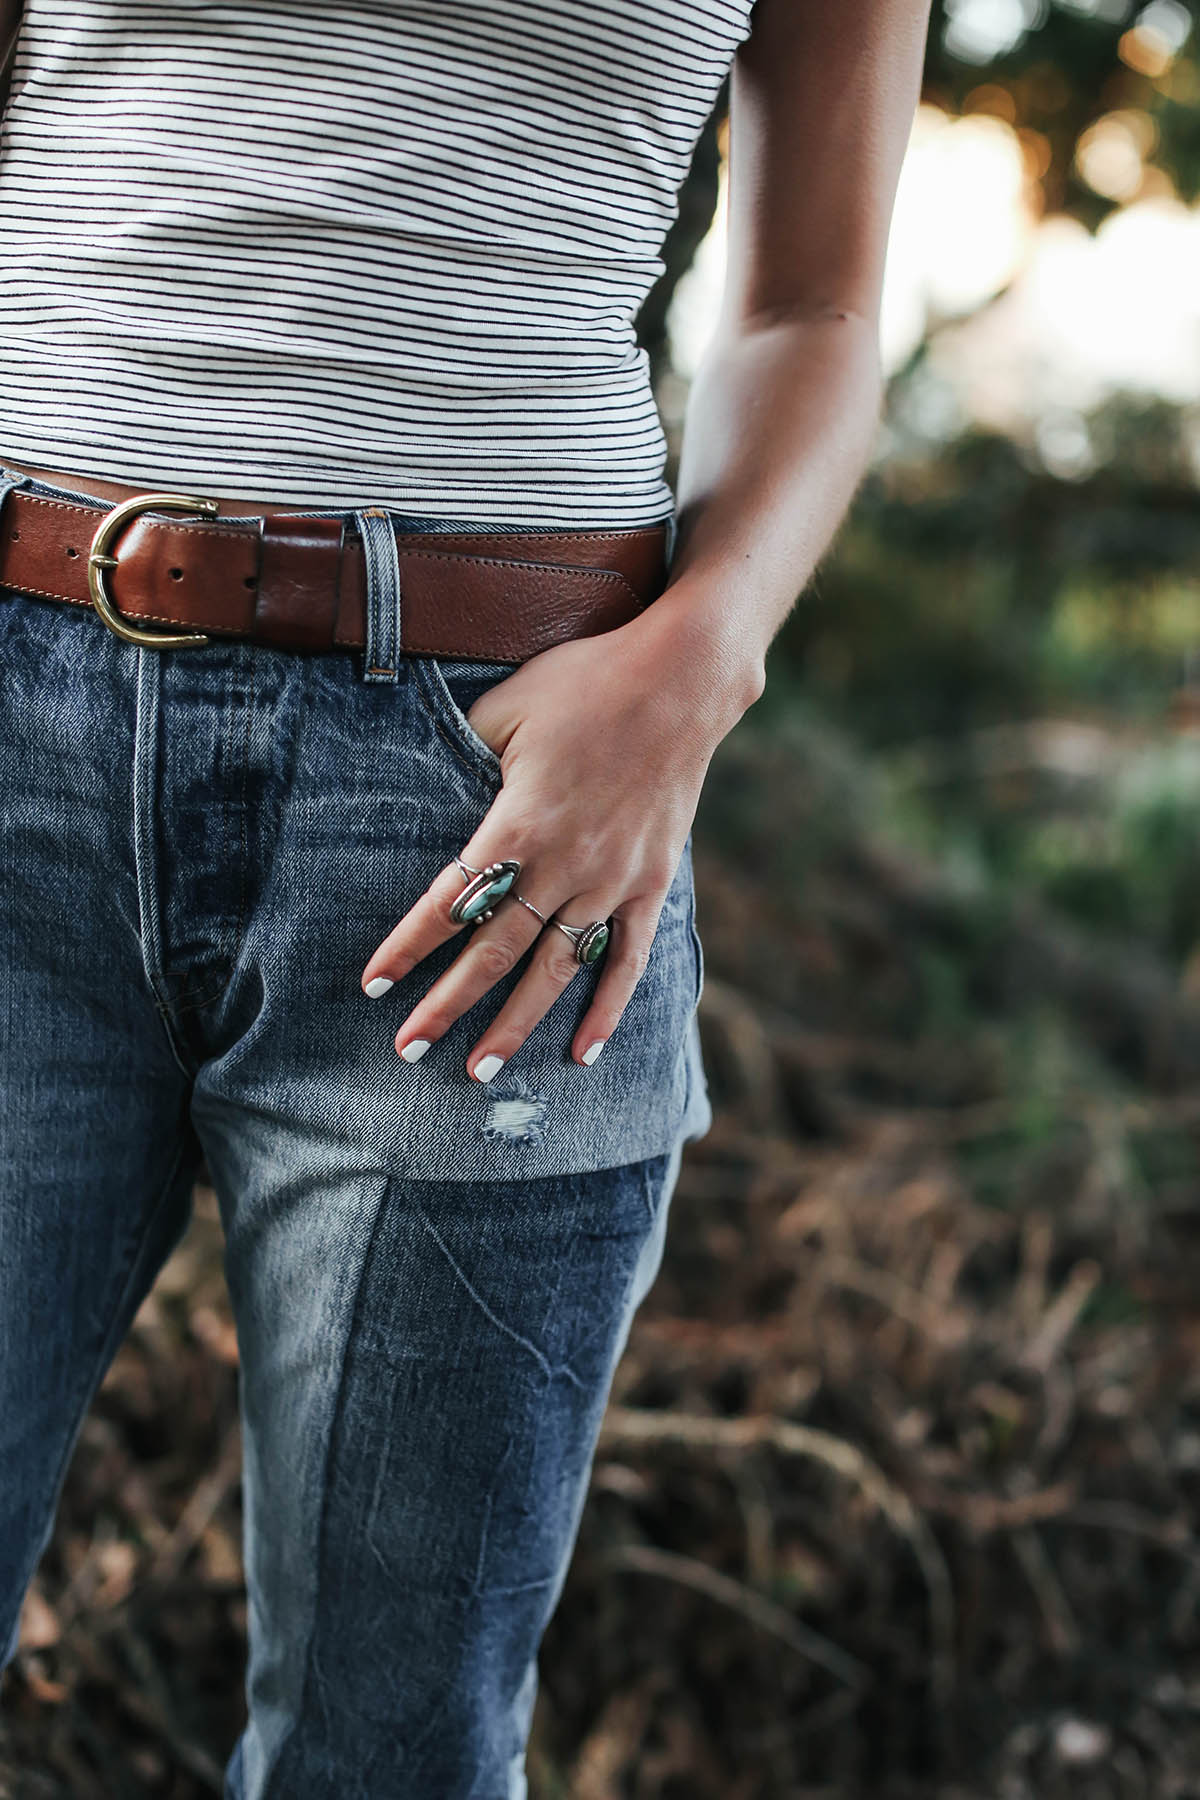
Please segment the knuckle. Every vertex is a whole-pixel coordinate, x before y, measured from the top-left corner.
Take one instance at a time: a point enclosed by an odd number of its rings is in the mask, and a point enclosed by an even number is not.
[[[572,979],[580,966],[572,950],[565,943],[561,950],[556,944],[551,946],[546,956],[545,967],[553,979],[564,984]]]
[[[625,946],[618,956],[617,960],[621,967],[636,978],[643,974],[649,963],[652,951],[652,944],[644,940],[639,940]]]
[[[504,790],[502,801],[498,798],[488,816],[488,823],[502,826],[504,851],[495,853],[516,858],[525,863],[538,844],[542,822],[537,806],[531,802],[515,796],[512,790]],[[476,863],[482,859],[473,855],[468,859]]]
[[[516,963],[518,955],[517,947],[506,938],[482,938],[475,947],[475,958],[482,973],[494,980],[501,978],[512,970]]]

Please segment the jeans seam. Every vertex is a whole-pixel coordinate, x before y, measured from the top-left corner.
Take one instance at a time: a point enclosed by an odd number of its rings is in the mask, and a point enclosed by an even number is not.
[[[299,1723],[304,1720],[311,1679],[312,1660],[321,1608],[323,1560],[330,1486],[330,1467],[346,1389],[347,1367],[359,1320],[364,1286],[375,1242],[392,1188],[392,1178],[385,1174],[379,1201],[363,1253],[343,1348],[322,1467],[320,1501],[315,1537],[314,1559],[315,1567],[312,1613],[304,1655],[299,1701],[299,1715],[282,1740],[262,1786],[260,1800],[289,1800],[277,1779],[283,1769],[285,1755]]]
[[[50,1507],[56,1514],[61,1488],[76,1447],[81,1426],[95,1398],[100,1379],[94,1372],[99,1368],[102,1372],[106,1362],[106,1351],[114,1355],[121,1344],[112,1342],[149,1236],[174,1188],[187,1148],[186,1142],[180,1139],[160,1192],[151,1209],[134,1250],[112,1314],[112,1322],[102,1338],[90,1365],[91,1374],[83,1385],[81,1398],[75,1409],[71,1428],[65,1433],[64,1446],[48,1490]],[[22,1597],[35,1575],[43,1552],[39,1551],[19,1588]]]
[[[440,721],[434,719],[435,729],[461,766],[470,773],[477,783],[494,798],[495,792],[493,785],[488,782],[482,770],[473,763],[469,761],[465,752],[451,737]]]
[[[163,990],[161,915],[155,865],[156,856],[155,827],[156,772],[162,727],[160,707],[161,670],[153,658],[159,653],[137,648],[133,682],[135,716],[133,752],[131,760],[131,838],[138,907],[138,932],[143,973],[157,1009],[171,1056],[185,1078],[192,1079],[195,1071],[188,1066],[185,1049],[175,1030],[168,1000]]]
[[[497,785],[479,764],[470,758],[466,749],[450,731],[435,709],[435,702],[426,685],[427,678],[418,658],[415,677],[422,709],[440,738],[458,762],[494,800],[498,791]]]
[[[252,729],[253,708],[256,696],[253,661],[251,661],[248,677],[248,691],[245,697],[246,714],[242,750],[240,827],[242,858],[238,884],[238,913],[232,954],[235,962],[239,952],[247,922],[247,888],[250,857],[247,820],[248,814],[248,770]]]
[[[218,986],[199,996],[192,996],[182,1001],[172,1001],[168,1006],[158,1001],[158,1009],[165,1018],[177,1017],[198,1010],[223,996],[227,991],[229,983],[225,981]]]

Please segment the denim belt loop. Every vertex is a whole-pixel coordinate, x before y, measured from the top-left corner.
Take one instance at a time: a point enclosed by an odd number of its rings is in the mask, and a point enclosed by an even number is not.
[[[0,509],[11,491],[28,483],[30,479],[28,476],[9,470],[0,464]]]
[[[353,515],[363,546],[365,573],[365,641],[361,676],[367,681],[398,683],[401,634],[401,577],[394,525],[390,513],[381,507],[356,510]]]
[[[3,517],[4,504],[9,494],[15,489],[24,485],[29,481],[29,477],[10,470],[0,464],[0,521]],[[9,594],[5,593],[4,598],[11,598]]]

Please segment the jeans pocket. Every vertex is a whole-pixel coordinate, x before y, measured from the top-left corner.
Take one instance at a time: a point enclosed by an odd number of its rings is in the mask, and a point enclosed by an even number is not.
[[[694,983],[694,1008],[698,1007],[703,988],[705,964],[704,951],[696,920],[696,901],[693,854],[693,832],[689,830],[683,853],[683,861],[686,871],[686,930],[693,957]]]
[[[412,656],[408,661],[414,675],[416,691],[437,732],[453,753],[491,789],[498,790],[502,783],[501,758],[470,724],[465,714],[485,691],[513,674],[520,664],[428,656]]]
[[[689,908],[688,923],[695,964],[695,1000],[698,1007],[703,990],[704,980],[704,950],[696,923],[694,893]]]

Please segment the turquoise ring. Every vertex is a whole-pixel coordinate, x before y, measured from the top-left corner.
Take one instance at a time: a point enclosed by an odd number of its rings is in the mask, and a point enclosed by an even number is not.
[[[522,870],[520,860],[506,859],[494,862],[481,869],[475,869],[456,856],[454,860],[467,884],[450,906],[449,915],[453,924],[480,923],[492,917],[496,903],[511,891]]]
[[[610,937],[610,928],[605,920],[595,920],[583,927],[569,926],[555,919],[549,921],[573,940],[577,962],[585,966],[597,962],[606,950]]]

